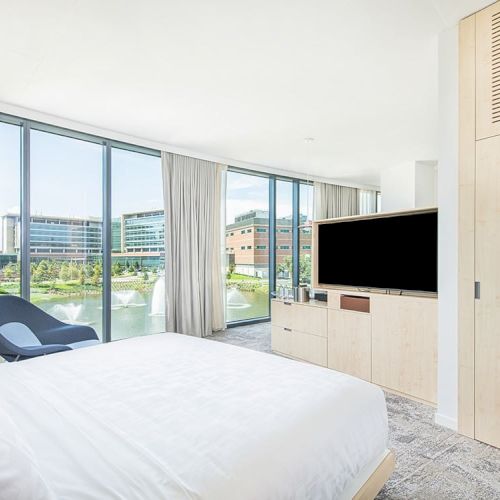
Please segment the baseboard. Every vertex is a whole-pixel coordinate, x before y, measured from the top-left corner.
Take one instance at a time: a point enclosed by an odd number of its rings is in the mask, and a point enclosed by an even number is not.
[[[456,431],[458,430],[458,423],[457,419],[451,418],[445,415],[436,413],[435,416],[435,423],[453,430]]]

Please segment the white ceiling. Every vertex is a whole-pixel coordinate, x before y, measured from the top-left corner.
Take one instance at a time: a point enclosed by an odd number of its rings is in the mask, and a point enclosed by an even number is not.
[[[492,2],[485,0],[59,0],[0,0],[0,101],[139,137],[183,147],[199,152],[291,171],[378,185],[380,169],[409,161],[437,159],[437,34],[461,18]],[[307,146],[303,138],[314,137],[315,141]]]

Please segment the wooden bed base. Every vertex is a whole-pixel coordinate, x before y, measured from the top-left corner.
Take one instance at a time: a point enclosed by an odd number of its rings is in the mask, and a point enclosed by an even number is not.
[[[382,488],[394,470],[395,464],[395,454],[390,450],[383,460],[359,490],[353,498],[353,500],[373,500]]]

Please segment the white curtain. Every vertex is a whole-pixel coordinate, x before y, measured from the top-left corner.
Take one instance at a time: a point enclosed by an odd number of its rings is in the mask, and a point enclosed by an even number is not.
[[[377,210],[377,191],[371,190],[359,190],[359,213],[360,215],[375,213]]]
[[[354,215],[359,214],[358,197],[358,189],[349,187],[342,186],[319,182],[315,182],[314,185],[315,220],[319,220]]]
[[[165,219],[166,319],[168,330],[200,337],[210,335],[213,331],[225,328],[224,311],[223,257],[221,246],[223,226],[221,197],[223,192],[223,172],[227,167],[210,162],[166,152],[162,152],[162,164],[164,189]]]

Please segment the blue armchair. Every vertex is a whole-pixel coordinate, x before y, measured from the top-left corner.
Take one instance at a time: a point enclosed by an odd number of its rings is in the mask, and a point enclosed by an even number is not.
[[[15,361],[92,345],[100,342],[94,329],[88,326],[78,325],[70,325],[62,322],[51,316],[24,299],[10,295],[0,296],[0,354],[6,361]]]

